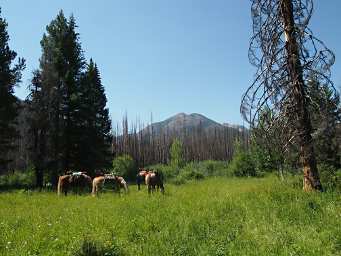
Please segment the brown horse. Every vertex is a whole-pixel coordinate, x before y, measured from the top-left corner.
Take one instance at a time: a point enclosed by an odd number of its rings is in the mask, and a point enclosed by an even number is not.
[[[159,188],[161,193],[164,193],[163,177],[162,173],[161,173],[157,171],[152,171],[154,172],[150,172],[146,175],[145,182],[148,188],[148,192],[149,194],[154,191],[155,191],[155,187]]]
[[[74,173],[70,173],[60,176],[59,177],[57,191],[58,195],[62,195],[60,194],[64,192],[65,196],[67,195],[69,189],[72,188],[91,188],[92,181],[91,177],[90,177],[83,172],[76,172]]]
[[[120,192],[120,188],[123,187],[125,192],[128,193],[128,187],[126,182],[123,177],[118,176],[110,174],[104,174],[103,176],[99,176],[94,178],[92,184],[92,196],[96,196],[98,193],[101,187],[103,187],[105,182],[108,181],[113,181],[114,183],[115,189],[119,192]]]
[[[145,182],[146,177],[150,171],[148,169],[140,168],[139,167],[139,171],[136,177],[136,181],[138,188],[138,190],[140,190],[140,186],[142,183],[146,183]]]

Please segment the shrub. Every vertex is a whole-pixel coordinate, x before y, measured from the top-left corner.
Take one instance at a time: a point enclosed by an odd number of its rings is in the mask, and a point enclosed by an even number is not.
[[[123,155],[115,158],[112,163],[113,171],[116,175],[119,175],[124,177],[130,180],[134,180],[136,175],[136,166],[134,161],[132,157],[128,155]]]
[[[336,191],[341,192],[341,170],[338,170],[334,167],[330,165],[326,164],[320,164],[318,167],[318,168],[320,175],[320,179],[324,190],[332,191]]]
[[[232,160],[230,164],[229,165],[229,174],[234,176],[241,177],[245,176],[249,177],[250,176],[254,177],[257,176],[256,168],[255,163],[253,157],[251,153],[245,150],[243,150],[239,141],[235,141],[235,152]]]
[[[205,176],[201,173],[197,171],[193,170],[189,170],[191,171],[186,171],[182,172],[179,176],[184,178],[188,180],[200,180],[205,178]]]
[[[35,186],[35,180],[34,169],[30,168],[25,171],[15,171],[11,173],[9,173],[5,175],[0,176],[0,187],[5,188],[31,188]]]
[[[235,155],[231,162],[229,166],[229,170],[233,175],[238,177],[247,176],[257,176],[256,170],[251,155],[245,152],[240,152],[236,155]]]

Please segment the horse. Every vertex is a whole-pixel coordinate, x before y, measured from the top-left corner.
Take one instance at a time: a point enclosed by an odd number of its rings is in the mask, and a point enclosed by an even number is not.
[[[57,194],[60,195],[63,191],[66,197],[67,196],[68,190],[73,187],[82,188],[87,187],[91,188],[92,180],[90,176],[86,175],[86,173],[84,172],[75,172],[73,173],[67,172],[67,174],[59,176],[57,190]]]
[[[136,181],[138,188],[139,191],[140,189],[140,184],[145,182],[145,179],[148,174],[150,171],[146,169],[140,168],[139,167],[139,171],[136,177]]]
[[[164,192],[163,177],[162,173],[161,173],[157,171],[151,171],[153,172],[149,172],[146,176],[145,182],[148,188],[148,192],[149,194],[154,191],[155,191],[155,187],[157,186],[157,188],[161,190],[159,191],[163,194]]]
[[[119,192],[120,192],[120,188],[123,187],[125,192],[128,193],[128,187],[126,182],[123,177],[110,174],[105,174],[101,176],[99,176],[94,178],[92,184],[92,196],[96,196],[98,193],[101,187],[103,187],[105,182],[108,181],[113,181],[115,185],[114,185],[116,190]]]

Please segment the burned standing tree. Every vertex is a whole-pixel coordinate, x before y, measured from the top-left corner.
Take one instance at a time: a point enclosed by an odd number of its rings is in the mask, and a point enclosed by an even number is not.
[[[257,67],[257,72],[255,80],[244,95],[242,100],[241,109],[242,116],[254,127],[256,127],[264,107],[272,110],[271,118],[267,119],[269,123],[268,129],[279,125],[288,142],[285,146],[294,143],[299,146],[304,176],[303,188],[305,191],[322,190],[316,162],[312,137],[312,127],[308,109],[311,100],[305,83],[313,73],[322,83],[334,88],[330,78],[330,67],[335,61],[333,53],[318,39],[314,37],[308,26],[313,10],[313,0],[252,0],[253,35],[249,50],[249,58],[251,63]]]

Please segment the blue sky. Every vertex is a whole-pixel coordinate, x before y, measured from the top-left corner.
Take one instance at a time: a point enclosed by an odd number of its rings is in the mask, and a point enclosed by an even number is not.
[[[20,88],[15,89],[18,97],[25,98],[32,71],[38,67],[39,58],[41,54],[40,41],[47,25],[63,9],[66,17],[73,13],[76,19],[81,42],[87,59],[92,58],[98,63],[108,99],[108,105],[113,121],[119,121],[126,112],[131,120],[139,119],[143,122],[148,122],[153,112],[153,121],[160,121],[180,112],[191,113],[200,113],[219,122],[243,124],[239,111],[241,96],[252,81],[255,71],[248,61],[247,54],[251,33],[250,0],[122,0],[118,1],[62,0],[55,1],[37,0],[26,1],[18,0],[1,0],[2,15],[9,22],[10,45],[19,55],[27,60],[27,65]],[[340,20],[341,0],[315,0],[315,12],[310,26],[317,37],[321,38],[336,55],[336,62],[332,70],[334,84],[340,88],[341,82],[341,65],[338,58],[341,54],[341,24]]]

